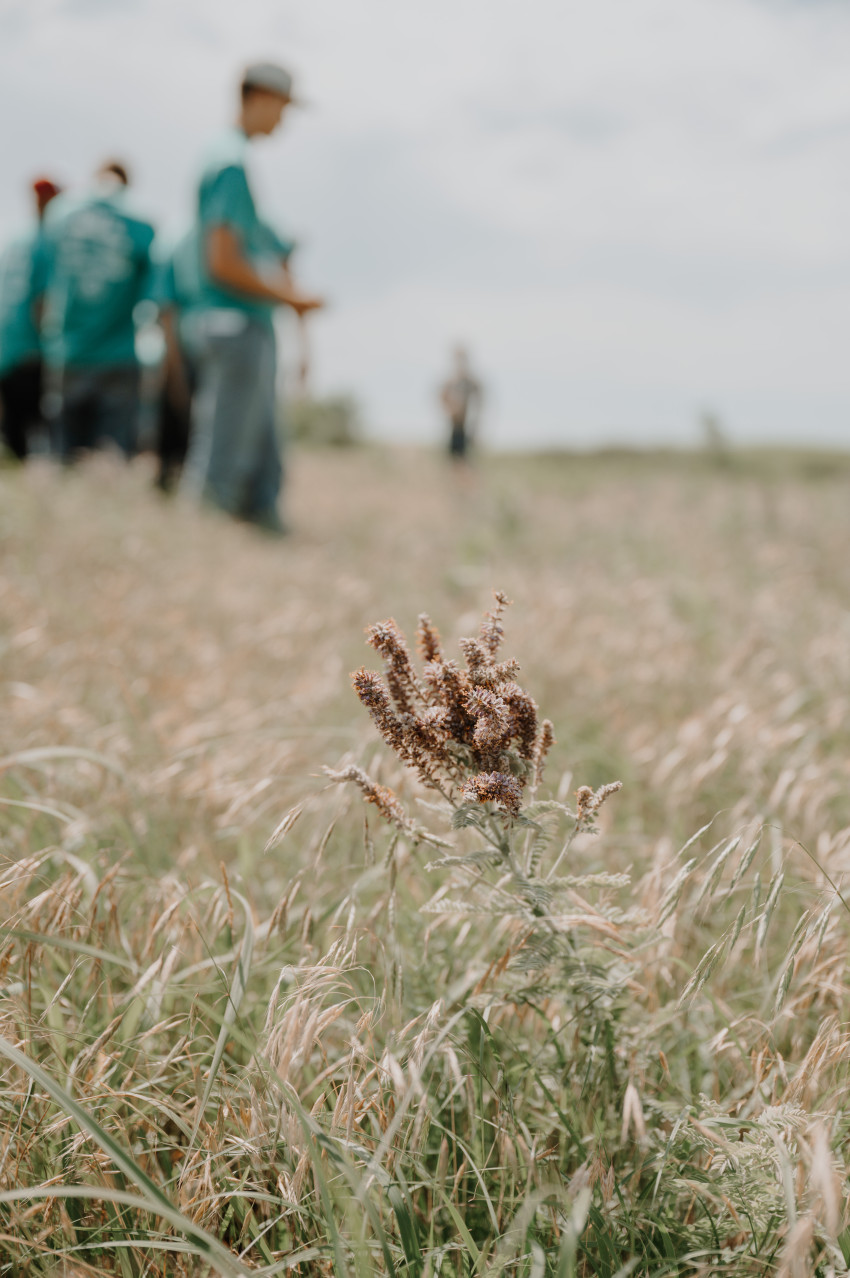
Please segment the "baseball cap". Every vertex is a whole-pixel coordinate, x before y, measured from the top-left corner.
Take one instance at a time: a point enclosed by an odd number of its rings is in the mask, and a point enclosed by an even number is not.
[[[285,69],[277,64],[269,62],[257,62],[246,67],[242,76],[242,86],[266,91],[277,95],[291,102],[295,100],[293,96],[293,80],[291,74]]]

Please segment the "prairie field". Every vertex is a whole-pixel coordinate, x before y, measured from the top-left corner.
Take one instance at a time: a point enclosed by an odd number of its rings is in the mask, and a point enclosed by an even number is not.
[[[145,460],[125,469],[104,458],[63,476],[46,466],[0,469],[0,1275],[26,1275],[452,1275],[833,1275],[848,1271],[850,896],[850,457],[809,454],[500,456],[462,474],[427,452],[374,447],[294,453],[288,485],[290,536],[280,541],[154,496]],[[389,676],[354,693],[348,673],[363,667]]]

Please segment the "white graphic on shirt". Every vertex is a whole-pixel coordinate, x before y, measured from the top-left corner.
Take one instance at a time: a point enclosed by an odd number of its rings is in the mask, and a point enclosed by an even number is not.
[[[32,259],[29,244],[14,244],[7,249],[0,264],[0,294],[4,302],[4,309],[12,310],[17,308],[26,301],[30,293],[32,272]]]
[[[70,221],[61,239],[58,254],[59,272],[72,282],[74,290],[83,300],[94,302],[102,299],[112,286],[132,277],[134,270],[133,240],[122,221],[112,215],[107,209],[89,208],[80,211]]]

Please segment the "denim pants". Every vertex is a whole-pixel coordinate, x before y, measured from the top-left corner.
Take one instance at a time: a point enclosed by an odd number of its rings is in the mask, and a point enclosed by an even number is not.
[[[139,368],[133,364],[124,365],[65,368],[60,375],[59,386],[60,405],[57,426],[57,447],[63,461],[71,462],[84,450],[114,445],[127,457],[133,456],[137,447],[139,411]]]
[[[261,521],[276,514],[283,473],[276,423],[276,341],[271,325],[236,312],[210,313],[200,337],[197,368],[198,381],[193,403],[192,430],[182,483],[183,492],[238,517]],[[229,325],[222,321],[229,316],[233,319]]]

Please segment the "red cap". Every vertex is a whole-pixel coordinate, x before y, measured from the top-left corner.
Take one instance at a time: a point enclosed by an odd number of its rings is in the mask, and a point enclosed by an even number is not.
[[[62,188],[51,180],[43,177],[33,181],[32,186],[33,190],[38,197],[43,200],[48,200],[54,197],[60,193]]]

